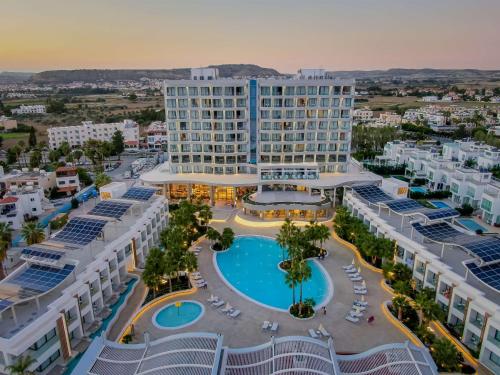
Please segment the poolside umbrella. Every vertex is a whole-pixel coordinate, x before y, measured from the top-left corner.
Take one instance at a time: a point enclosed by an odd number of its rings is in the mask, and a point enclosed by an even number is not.
[[[354,265],[355,265],[355,258],[353,257],[351,264]]]
[[[179,310],[182,304],[182,303],[181,301],[177,301],[176,303],[175,301],[175,305],[177,308],[178,314],[179,316]]]
[[[361,301],[364,302],[365,302],[365,298],[364,295],[361,295]]]
[[[365,289],[366,287],[366,283],[364,279],[362,282],[362,285]]]
[[[361,268],[359,265],[357,270],[359,274],[360,272],[361,274]]]

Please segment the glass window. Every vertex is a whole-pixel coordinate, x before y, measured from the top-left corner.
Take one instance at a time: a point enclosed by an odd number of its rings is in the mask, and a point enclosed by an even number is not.
[[[192,96],[198,96],[198,87],[189,87],[189,95]]]

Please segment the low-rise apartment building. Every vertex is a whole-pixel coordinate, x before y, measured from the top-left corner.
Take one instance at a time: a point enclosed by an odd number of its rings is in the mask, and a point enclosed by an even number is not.
[[[421,207],[401,209],[401,199],[396,199],[375,186],[346,188],[343,198],[343,203],[354,216],[362,220],[370,229],[373,234],[396,241],[397,250],[394,261],[404,264],[412,270],[416,289],[429,288],[436,290],[435,300],[446,313],[446,323],[472,352],[477,353],[480,363],[486,367],[493,373],[500,373],[500,287],[498,281],[500,277],[500,238],[496,236],[480,236],[454,225],[453,220],[459,214],[451,210],[448,215],[438,209],[434,210]],[[441,211],[436,216],[431,212]]]
[[[12,114],[15,115],[40,114],[45,114],[46,112],[46,106],[44,105],[22,105],[19,107],[11,110]]]
[[[147,131],[147,145],[148,149],[167,150],[168,138],[168,132],[167,125],[165,122],[157,121],[152,123],[148,126]]]
[[[116,131],[121,131],[124,139],[125,148],[136,149],[139,147],[139,128],[137,123],[131,120],[124,120],[123,122],[117,123],[107,123],[95,124],[91,121],[83,121],[82,125],[74,126],[54,127],[48,128],[49,146],[52,150],[60,147],[62,143],[67,142],[72,147],[82,146],[86,141],[91,139],[103,141],[110,141]]]
[[[365,108],[355,109],[353,112],[353,119],[356,121],[361,121],[361,122],[365,121],[369,121],[373,119],[373,111],[367,107],[363,107]]]
[[[80,182],[76,167],[60,167],[56,169],[56,184],[58,192],[62,193],[66,193],[67,195],[71,195],[79,191],[80,191]]]
[[[23,264],[0,282],[0,312],[2,316],[0,323],[0,373],[6,372],[6,368],[22,356],[29,356],[35,361],[28,369],[44,375],[56,364],[65,365],[78,354],[78,348],[83,345],[88,337],[99,330],[104,319],[111,314],[111,306],[124,299],[119,296],[132,290],[134,283],[129,272],[137,268],[142,268],[149,250],[158,243],[160,231],[167,226],[168,207],[164,198],[155,194],[155,189],[136,187],[127,189],[124,183],[115,183],[101,189],[101,201],[90,210],[72,215],[67,225],[41,243],[19,249]]]

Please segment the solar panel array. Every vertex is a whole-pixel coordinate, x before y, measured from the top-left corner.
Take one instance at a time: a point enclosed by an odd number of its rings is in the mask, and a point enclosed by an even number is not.
[[[465,248],[480,258],[484,262],[491,262],[495,261],[500,260],[500,238],[496,237],[492,237],[472,236],[475,240],[466,243],[460,244]]]
[[[102,201],[95,206],[88,214],[107,217],[117,218],[118,219],[122,217],[125,213],[132,205],[131,203],[111,201]]]
[[[45,258],[49,260],[54,260],[56,261],[60,259],[64,254],[63,252],[55,251],[32,246],[32,247],[25,248],[22,250],[22,254],[25,255],[32,257],[36,257]]]
[[[137,187],[131,187],[122,197],[122,198],[129,199],[145,201],[149,200],[155,193],[156,189],[151,188]]]
[[[360,186],[354,186],[352,189],[364,199],[372,203],[376,203],[386,201],[391,201],[394,199],[391,197],[376,186],[372,185],[364,185]]]
[[[96,238],[103,228],[108,221],[103,220],[86,218],[77,217],[72,219],[71,219],[61,232],[60,232],[53,238],[59,241],[77,244],[80,245],[85,245],[89,243]]]
[[[59,284],[73,271],[74,267],[73,265],[65,265],[64,268],[58,268],[33,264],[22,273],[9,280],[10,283],[19,285],[22,289],[18,296],[21,298],[27,298],[38,294],[47,292],[55,287]]]
[[[492,265],[479,266],[474,263],[465,264],[469,270],[479,279],[496,290],[500,291],[500,262]]]
[[[399,199],[388,202],[385,202],[385,206],[386,205],[392,210],[396,212],[400,212],[411,211],[423,208],[423,206],[417,201],[412,199],[406,198],[404,199]]]
[[[439,223],[428,225],[423,226],[422,224],[418,223],[413,223],[412,226],[421,234],[425,237],[436,241],[443,242],[448,242],[447,239],[452,239],[455,237],[462,235],[462,233],[456,230],[447,223],[443,222],[444,223]]]
[[[430,209],[429,211],[421,212],[430,220],[435,220],[449,218],[456,217],[460,215],[460,213],[454,209],[450,208],[445,208],[441,209]]]

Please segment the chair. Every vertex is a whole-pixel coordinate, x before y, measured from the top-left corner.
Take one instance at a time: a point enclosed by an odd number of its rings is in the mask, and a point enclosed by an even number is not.
[[[354,317],[350,315],[348,315],[344,318],[347,320],[353,323],[355,323],[359,322],[359,318]]]
[[[310,336],[313,338],[317,338],[319,337],[317,333],[316,334],[315,330],[311,329],[308,330]]]
[[[223,306],[225,302],[222,300],[220,300],[220,301],[212,303],[212,306],[216,308],[218,308],[222,306],[222,304]]]
[[[366,311],[366,307],[365,306],[361,306],[354,304],[353,303],[352,308],[353,310],[358,311]]]
[[[330,337],[330,335],[326,330],[322,324],[320,324],[318,328],[318,331],[325,337]]]
[[[358,270],[355,268],[350,268],[352,269],[348,269],[344,271],[349,274],[350,273],[358,273]]]
[[[364,286],[360,285],[353,285],[353,288],[356,290],[366,290],[368,289]]]
[[[261,328],[263,329],[261,330],[266,330],[270,328],[271,327],[271,323],[268,321],[264,321]]]
[[[348,270],[356,269],[356,267],[352,264],[346,266],[342,266],[343,269],[347,271]]]
[[[216,302],[218,301],[218,297],[213,295],[212,293],[209,299],[207,299],[207,302],[212,303]]]
[[[360,277],[360,275],[357,271],[356,273],[352,273],[348,274],[348,277],[352,279],[352,278],[356,278]]]
[[[363,281],[363,278],[360,276],[351,278],[349,279],[354,282],[360,281]]]
[[[367,290],[365,289],[363,290],[354,290],[354,294],[361,295],[365,295],[367,294]]]
[[[279,326],[278,322],[273,322],[271,328],[270,327],[271,332],[277,332],[279,328]]]
[[[239,310],[234,310],[234,311],[229,314],[229,315],[231,318],[235,318],[239,316],[241,313],[241,311]]]
[[[226,313],[230,313],[234,310],[232,306],[228,303],[227,303],[225,307],[220,310],[221,312]]]
[[[195,280],[201,280],[203,279],[201,275],[192,275],[192,279]]]
[[[351,310],[349,313],[349,315],[354,316],[352,317],[356,317],[358,318],[363,316],[363,313],[361,312]]]
[[[368,302],[360,300],[355,300],[353,303],[354,305],[361,306],[365,307],[368,306]]]

